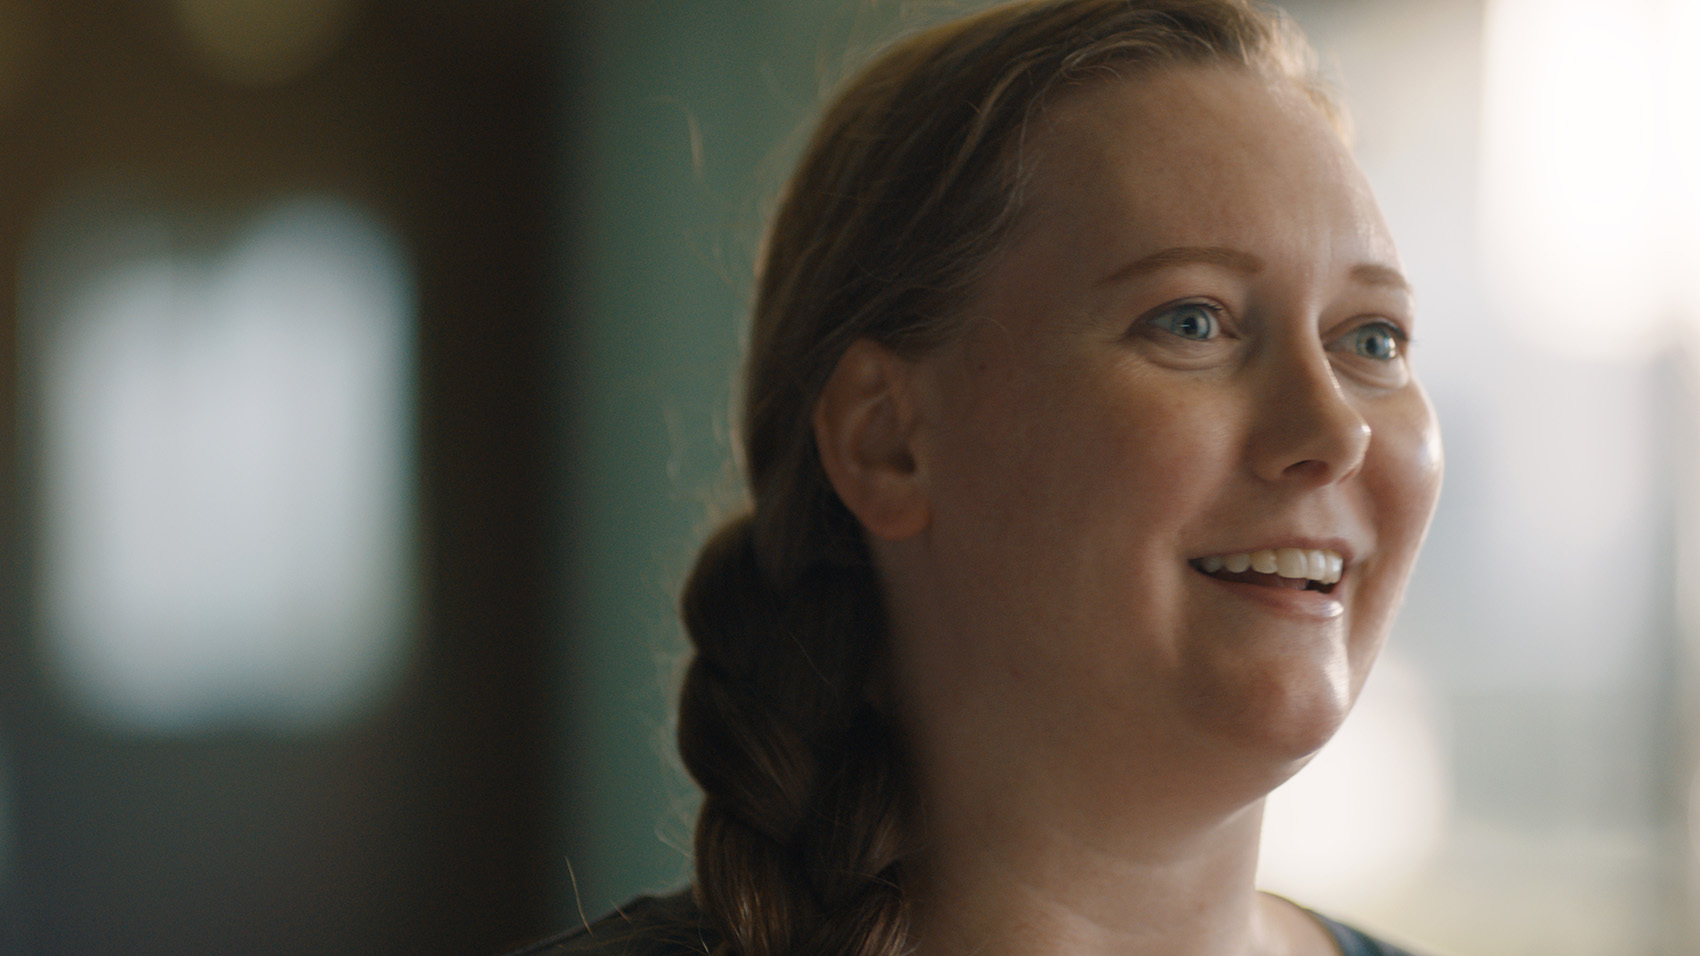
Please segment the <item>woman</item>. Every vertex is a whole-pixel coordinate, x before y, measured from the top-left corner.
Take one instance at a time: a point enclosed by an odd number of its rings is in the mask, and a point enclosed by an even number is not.
[[[1386,634],[1438,494],[1441,455],[1433,414],[1407,363],[1413,305],[1391,240],[1301,42],[1283,19],[1244,0],[1042,0],[1009,4],[904,40],[847,85],[828,109],[775,218],[762,266],[745,391],[743,441],[753,506],[706,544],[682,600],[695,651],[680,699],[680,752],[704,791],[691,892],[638,903],[550,951],[788,956],[795,954],[1304,954],[1395,951],[1252,887],[1263,798],[1328,740],[1347,712]]]

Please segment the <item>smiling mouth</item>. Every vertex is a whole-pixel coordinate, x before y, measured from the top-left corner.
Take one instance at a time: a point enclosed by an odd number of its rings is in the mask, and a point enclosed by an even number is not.
[[[1345,560],[1338,552],[1320,549],[1282,548],[1211,556],[1192,560],[1188,563],[1201,573],[1220,580],[1252,584],[1259,586],[1330,593],[1343,576]]]

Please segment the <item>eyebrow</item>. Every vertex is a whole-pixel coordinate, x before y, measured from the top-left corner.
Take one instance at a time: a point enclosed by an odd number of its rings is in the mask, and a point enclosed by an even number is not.
[[[1225,247],[1209,246],[1202,247],[1184,246],[1164,249],[1141,258],[1119,269],[1104,279],[1101,284],[1110,284],[1135,278],[1176,265],[1199,263],[1218,266],[1244,274],[1254,274],[1261,271],[1265,264],[1262,258],[1250,253]]]
[[[1392,289],[1409,294],[1413,292],[1412,286],[1402,273],[1395,269],[1387,266],[1374,264],[1361,264],[1352,268],[1350,274],[1352,279],[1362,284]]]

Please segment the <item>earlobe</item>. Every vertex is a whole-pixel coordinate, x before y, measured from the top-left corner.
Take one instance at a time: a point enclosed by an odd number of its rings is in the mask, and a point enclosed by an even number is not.
[[[833,371],[814,409],[813,424],[818,455],[829,480],[841,500],[869,533],[882,539],[899,540],[914,536],[926,527],[930,514],[913,447],[916,419],[911,381],[912,363],[876,342],[860,338],[848,348]]]

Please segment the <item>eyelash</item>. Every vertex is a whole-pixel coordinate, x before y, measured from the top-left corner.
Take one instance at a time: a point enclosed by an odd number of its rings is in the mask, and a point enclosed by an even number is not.
[[[1210,300],[1190,299],[1161,306],[1141,320],[1141,325],[1160,330],[1184,342],[1195,343],[1208,342],[1227,334],[1221,327],[1228,314],[1226,308]],[[1386,319],[1374,319],[1356,326],[1334,339],[1333,343],[1349,342],[1372,330],[1386,332],[1393,344],[1393,353],[1384,357],[1362,353],[1355,347],[1350,349],[1351,354],[1379,363],[1393,363],[1405,358],[1411,345],[1411,339],[1404,329],[1394,322]],[[1203,337],[1183,333],[1163,321],[1189,310],[1201,310],[1209,316],[1210,325],[1207,333]]]
[[[1218,337],[1223,334],[1221,327],[1227,310],[1215,302],[1194,299],[1174,303],[1161,307],[1146,317],[1142,324],[1161,330],[1185,341],[1194,342],[1205,342]],[[1160,320],[1173,316],[1189,309],[1201,310],[1209,316],[1210,324],[1209,334],[1202,338],[1184,334],[1171,327],[1162,324]]]
[[[1385,356],[1370,355],[1353,348],[1352,353],[1375,362],[1386,363],[1396,362],[1405,357],[1410,345],[1410,339],[1403,329],[1389,320],[1377,319],[1356,326],[1337,338],[1335,342],[1349,342],[1371,331],[1381,331],[1386,333],[1393,342],[1392,354]]]

